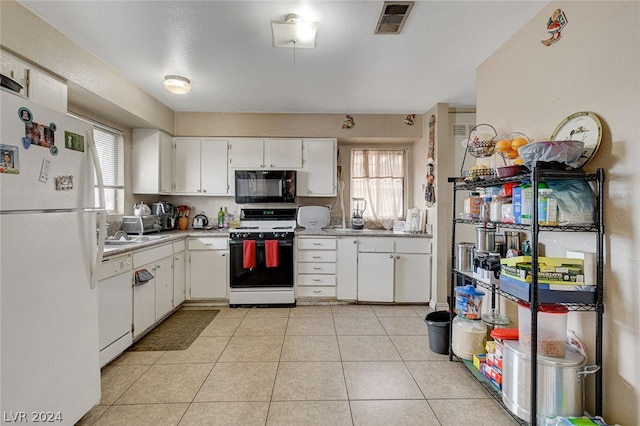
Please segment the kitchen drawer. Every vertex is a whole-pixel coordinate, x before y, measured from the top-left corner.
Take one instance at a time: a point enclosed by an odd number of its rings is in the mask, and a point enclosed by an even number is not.
[[[392,238],[363,237],[358,239],[358,252],[369,252],[388,253],[392,253],[394,250],[394,239]]]
[[[221,237],[197,237],[193,238],[188,238],[188,250],[224,250],[228,248],[228,239]]]
[[[336,262],[336,251],[328,251],[304,250],[297,252],[297,258],[298,262]]]
[[[328,238],[301,238],[303,237],[297,239],[297,248],[303,250],[336,250],[336,240],[334,237]]]
[[[336,263],[298,263],[297,273],[302,274],[336,274]]]
[[[133,267],[137,268],[144,265],[155,262],[164,258],[173,256],[173,251],[172,244],[166,244],[161,246],[139,251],[133,253]]]
[[[319,286],[308,286],[304,287],[298,287],[297,296],[300,297],[332,297],[332,298],[336,296],[336,290],[335,286],[329,286],[325,287]]]
[[[172,243],[174,244],[173,245],[173,251],[174,255],[176,253],[182,252],[184,251],[186,247],[186,243],[184,239]]]
[[[423,238],[400,238],[396,240],[395,247],[395,252],[398,253],[431,254],[431,239]]]
[[[327,275],[305,274],[298,274],[298,286],[335,286],[336,280],[334,275]]]

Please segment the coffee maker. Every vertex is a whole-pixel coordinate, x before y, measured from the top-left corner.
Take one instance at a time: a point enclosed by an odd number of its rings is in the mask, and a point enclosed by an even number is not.
[[[160,225],[160,230],[170,230],[174,228],[175,224],[175,210],[172,204],[165,202],[158,202],[152,204],[151,213],[159,217]]]
[[[351,228],[353,229],[360,230],[364,228],[364,219],[363,214],[366,208],[366,200],[363,198],[352,198],[352,209]]]

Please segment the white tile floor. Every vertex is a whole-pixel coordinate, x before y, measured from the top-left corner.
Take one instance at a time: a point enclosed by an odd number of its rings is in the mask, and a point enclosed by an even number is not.
[[[81,425],[288,425],[421,425],[482,425],[493,426],[517,424],[470,374],[461,364],[429,350],[426,324],[423,319],[430,310],[424,306],[335,305],[264,309],[220,308],[220,313],[187,350],[160,352],[127,352],[104,368],[102,374],[102,401],[80,421]]]

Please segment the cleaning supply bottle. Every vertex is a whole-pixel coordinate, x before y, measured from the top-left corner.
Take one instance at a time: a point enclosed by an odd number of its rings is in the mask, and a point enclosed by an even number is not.
[[[218,228],[223,228],[224,224],[225,213],[224,212],[222,207],[221,207],[217,217],[217,224]]]
[[[538,224],[546,226],[557,226],[558,222],[557,218],[558,216],[558,207],[556,198],[552,195],[553,190],[548,188],[544,189],[539,189],[538,206]]]

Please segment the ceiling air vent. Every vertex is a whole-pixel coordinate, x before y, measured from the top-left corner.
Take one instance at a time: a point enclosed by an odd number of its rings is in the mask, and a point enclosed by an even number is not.
[[[400,33],[413,6],[414,2],[410,1],[411,2],[384,2],[382,10],[376,27],[375,34],[398,34]]]

